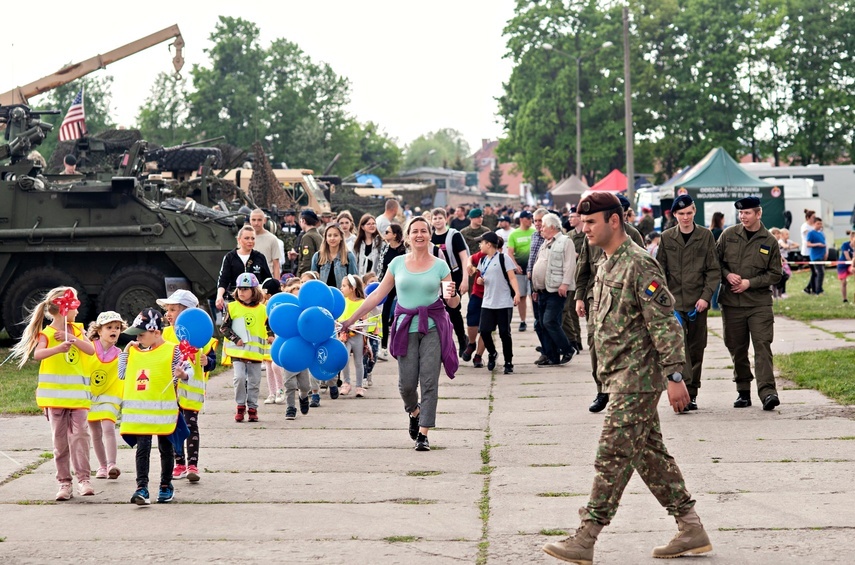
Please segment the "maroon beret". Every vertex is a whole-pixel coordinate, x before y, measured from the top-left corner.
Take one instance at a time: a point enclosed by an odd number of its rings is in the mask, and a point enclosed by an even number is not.
[[[595,192],[583,198],[582,198],[577,207],[578,214],[588,215],[598,212],[621,208],[621,204],[616,195],[610,192]]]

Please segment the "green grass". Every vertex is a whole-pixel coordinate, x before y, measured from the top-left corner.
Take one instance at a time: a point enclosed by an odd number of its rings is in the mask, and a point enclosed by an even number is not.
[[[551,536],[567,536],[569,531],[558,529],[541,529],[539,532],[540,535]]]
[[[793,381],[802,387],[813,389],[844,405],[850,405],[855,404],[855,382],[852,378],[852,368],[855,364],[855,347],[835,350],[802,352],[785,355],[775,355],[775,365],[780,371],[780,376]]]
[[[381,538],[385,541],[391,543],[410,543],[418,541],[420,538],[413,536],[388,536],[390,537]]]
[[[35,393],[38,381],[38,371],[39,363],[31,360],[26,363],[20,370],[13,359],[0,366],[0,415],[21,414],[34,415],[42,413],[36,403]],[[9,348],[0,348],[0,363],[9,356]]]
[[[842,304],[841,284],[837,277],[836,268],[826,268],[823,286],[825,292],[820,296],[807,295],[802,291],[809,281],[810,275],[809,271],[794,272],[787,284],[788,299],[774,301],[774,311],[776,315],[782,315],[798,321],[808,322],[814,320],[855,318],[855,308],[852,301],[855,288],[855,281],[850,277],[848,283],[847,294],[850,300],[848,304]]]

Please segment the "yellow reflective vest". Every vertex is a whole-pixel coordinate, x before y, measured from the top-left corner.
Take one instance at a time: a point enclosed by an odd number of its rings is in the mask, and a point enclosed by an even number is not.
[[[115,423],[118,418],[123,394],[124,384],[118,377],[118,356],[107,362],[102,361],[98,354],[99,345],[96,341],[94,345],[96,349],[95,355],[85,356],[85,366],[89,377],[92,397],[90,410],[88,416],[88,421],[94,421],[109,420]]]
[[[239,347],[228,339],[224,340],[224,354],[238,360],[262,361],[265,354],[269,352],[270,346],[267,341],[266,317],[266,310],[264,304],[259,304],[255,306],[247,306],[238,301],[233,301],[228,304],[229,317],[232,321],[232,327],[239,336],[242,332],[235,326],[246,328],[243,333],[246,337],[243,347]]]
[[[89,409],[91,404],[90,380],[84,366],[86,356],[75,346],[71,346],[67,353],[53,355],[42,360],[39,367],[38,384],[36,395],[37,405],[43,408]],[[47,347],[51,348],[61,344],[55,336],[57,330],[51,326],[47,326],[41,332],[47,339]],[[72,322],[70,326],[74,336],[83,337],[83,332],[82,324]]]
[[[175,388],[172,384],[172,362],[176,345],[165,342],[151,350],[141,350],[135,346],[129,349],[124,381],[124,390],[121,414],[122,418],[120,434],[147,435],[170,435],[177,426],[178,408]]]
[[[217,345],[218,341],[212,338],[205,347],[196,352],[192,361],[193,375],[186,381],[179,379],[178,384],[178,400],[179,406],[183,409],[199,412],[202,408],[204,403],[206,391],[206,385],[208,378],[208,374],[203,368],[201,364],[201,359],[203,355],[207,355]],[[177,345],[179,341],[172,326],[168,326],[163,331],[163,337],[166,341]]]

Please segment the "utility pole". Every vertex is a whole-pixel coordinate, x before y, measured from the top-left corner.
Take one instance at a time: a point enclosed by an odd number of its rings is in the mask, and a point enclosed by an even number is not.
[[[633,206],[634,204],[634,185],[635,181],[634,176],[634,141],[632,111],[632,98],[630,76],[629,26],[628,13],[628,6],[623,6],[624,57],[625,101],[626,158],[626,164],[628,184],[626,197]]]

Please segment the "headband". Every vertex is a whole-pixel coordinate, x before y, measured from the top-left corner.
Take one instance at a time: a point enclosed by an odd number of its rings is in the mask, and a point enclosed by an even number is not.
[[[356,286],[354,277],[351,273],[345,276],[347,277],[348,282],[352,289],[355,289]]]

